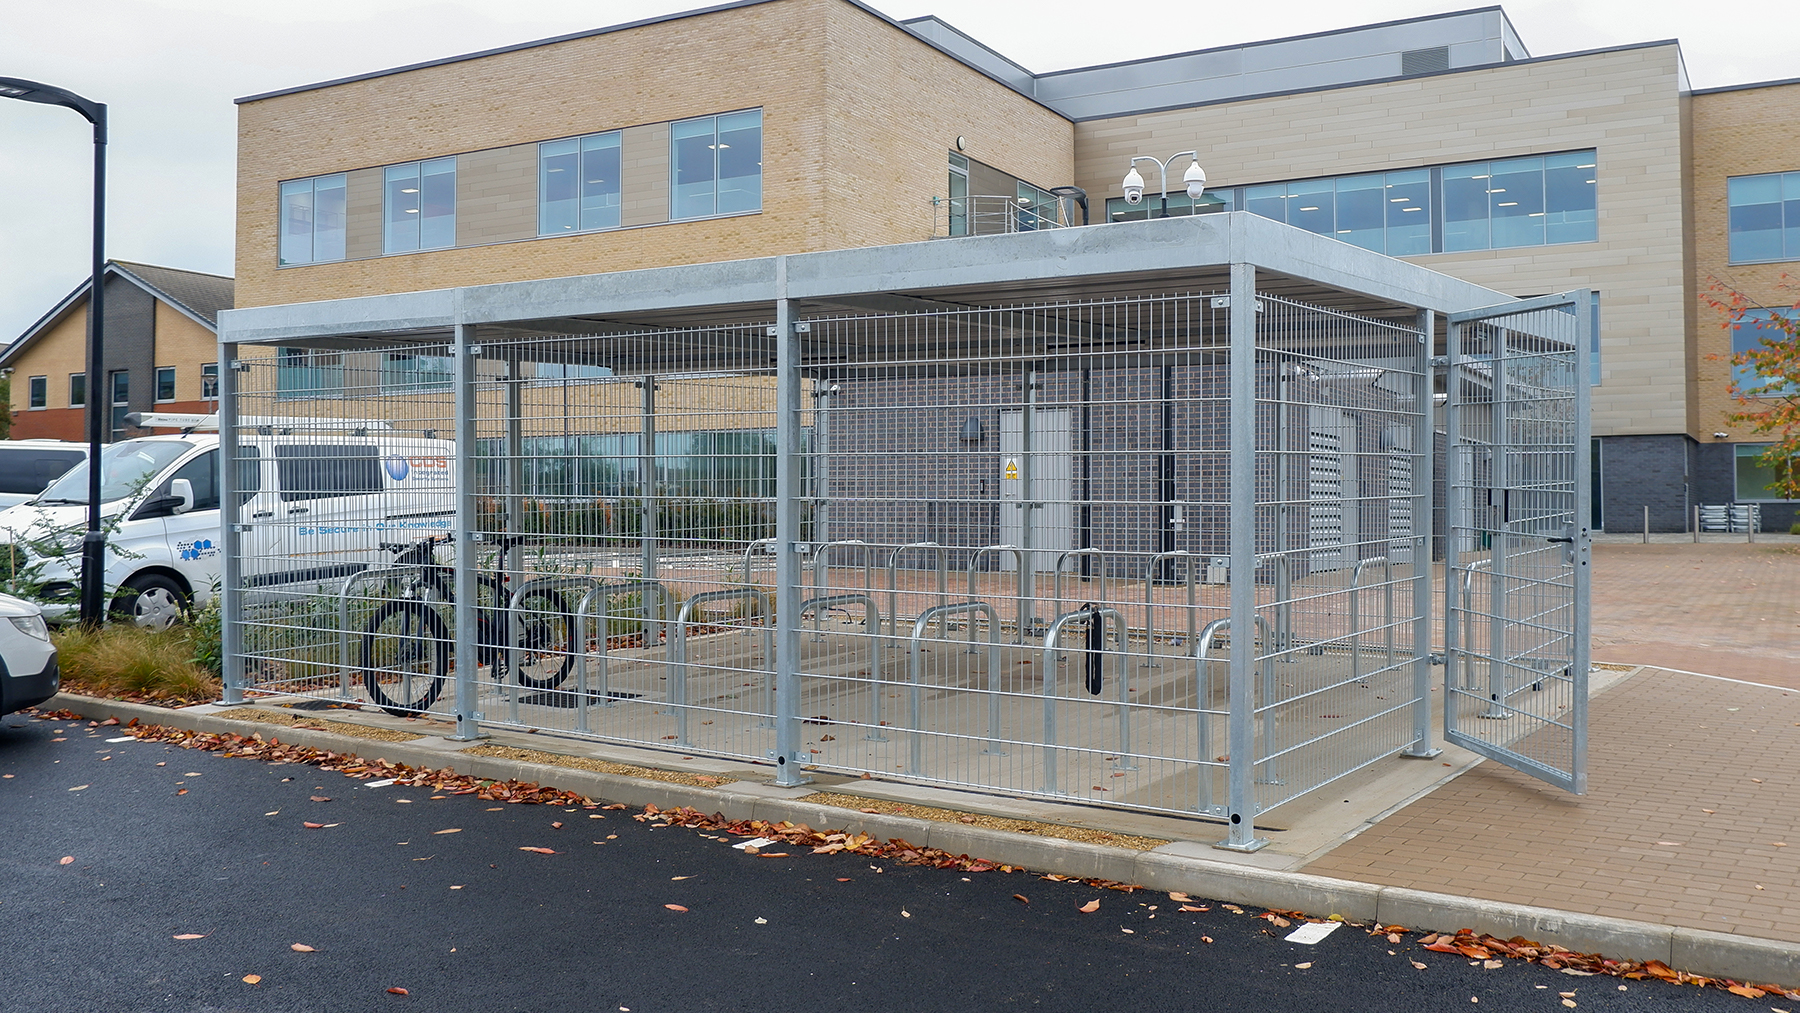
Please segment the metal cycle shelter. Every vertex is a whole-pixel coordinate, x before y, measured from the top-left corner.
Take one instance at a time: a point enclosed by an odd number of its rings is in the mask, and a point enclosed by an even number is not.
[[[1511,513],[1480,513],[1472,499],[1497,472],[1452,476],[1451,586],[1497,543],[1499,609],[1450,593],[1452,673],[1493,661],[1497,704],[1528,714],[1537,698],[1566,700],[1585,661],[1584,627],[1542,636],[1565,584],[1544,575],[1549,516],[1586,492],[1544,493],[1549,474],[1585,476],[1560,422],[1527,415],[1566,343],[1553,334],[1483,352],[1473,343],[1504,328],[1468,308],[1558,313],[1414,266],[1244,214],[1220,215],[232,311],[222,321],[221,433],[227,486],[278,485],[270,452],[311,460],[298,500],[253,500],[225,531],[226,698],[258,694],[356,701],[392,667],[414,686],[445,651],[443,694],[419,706],[472,742],[486,726],[516,727],[770,765],[777,784],[801,785],[815,769],[1191,815],[1225,824],[1220,847],[1255,850],[1255,817],[1392,756],[1435,756],[1431,715],[1433,397],[1437,323],[1451,321],[1452,447],[1492,445],[1515,490]],[[397,439],[452,441],[442,488],[406,499],[404,446],[365,465],[372,415]],[[437,558],[454,570],[454,604],[419,589],[374,542],[437,533]],[[1521,721],[1474,720],[1462,709],[1452,730],[1562,772]],[[409,646],[368,632],[369,621],[398,613],[438,615]],[[1504,413],[1471,409],[1482,377],[1499,377]],[[1471,648],[1472,606],[1500,639]],[[1552,428],[1564,439],[1545,450],[1529,442]],[[331,583],[280,578],[333,571]],[[1579,727],[1577,710],[1544,726]],[[266,433],[236,423],[279,421]]]

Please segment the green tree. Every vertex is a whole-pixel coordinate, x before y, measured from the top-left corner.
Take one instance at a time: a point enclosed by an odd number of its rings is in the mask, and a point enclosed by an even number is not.
[[[1713,359],[1728,359],[1735,368],[1728,391],[1740,408],[1726,416],[1734,424],[1747,425],[1752,433],[1772,438],[1770,445],[1758,460],[1776,475],[1771,488],[1784,498],[1800,499],[1800,301],[1774,309],[1715,279],[1703,300],[1722,315],[1725,330],[1741,330],[1758,311],[1768,314],[1766,321],[1757,317],[1761,332],[1757,345],[1726,356],[1714,354]],[[1795,287],[1792,277],[1783,274],[1782,287],[1792,292]]]
[[[10,439],[10,431],[13,420],[10,397],[10,373],[0,373],[0,440]]]

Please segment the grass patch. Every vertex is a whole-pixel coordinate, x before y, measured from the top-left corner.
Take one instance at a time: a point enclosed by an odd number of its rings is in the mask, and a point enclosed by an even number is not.
[[[151,631],[124,624],[109,624],[98,629],[70,626],[52,634],[59,655],[62,689],[97,697],[180,705],[217,700],[223,690],[217,677],[196,662],[193,644],[181,628],[164,631]]]

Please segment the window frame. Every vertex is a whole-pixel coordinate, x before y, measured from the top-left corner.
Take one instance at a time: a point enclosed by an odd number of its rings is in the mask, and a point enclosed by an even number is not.
[[[69,407],[74,408],[85,407],[87,395],[87,380],[85,371],[83,372],[69,374]]]
[[[607,231],[623,227],[623,155],[622,130],[612,130],[538,142],[538,237],[546,237]],[[551,187],[550,174],[566,170],[548,164],[550,159],[568,157],[573,155],[578,176],[574,196],[557,202],[573,204],[574,225],[551,228],[549,191]],[[588,162],[591,151],[604,161],[610,151],[612,180],[610,191],[595,195],[588,194],[584,189],[595,181],[587,178],[593,170]],[[596,197],[611,199],[594,210],[609,219],[595,224],[587,224],[589,198]],[[549,149],[573,144],[574,151],[553,151]]]
[[[1800,169],[1773,172],[1726,176],[1726,218],[1727,260],[1730,264],[1752,264],[1800,261]],[[1752,208],[1768,206],[1764,204],[1734,203],[1733,190],[1763,180],[1771,181],[1778,190],[1773,204],[1776,223],[1774,230],[1776,245],[1781,248],[1775,256],[1740,255],[1737,237],[1742,233],[1761,232],[1770,230],[1740,230],[1733,227],[1734,212],[1739,208]]]
[[[177,367],[169,366],[155,367],[155,385],[153,389],[153,402],[158,403],[166,403],[178,400],[177,381]],[[164,397],[165,380],[168,396]]]
[[[389,165],[382,167],[382,251],[384,256],[452,249],[457,246],[456,219],[458,154]],[[427,246],[427,223],[433,232],[447,232],[447,240],[435,235]],[[447,176],[448,195],[429,191],[444,184]],[[429,214],[429,207],[444,206],[449,210]],[[400,184],[413,183],[411,190]],[[408,214],[416,215],[411,220],[403,217]]]
[[[1787,503],[1800,501],[1774,496],[1766,483],[1760,487],[1762,495],[1746,494],[1744,486],[1747,461],[1752,471],[1765,470],[1756,460],[1775,444],[1733,443],[1734,451],[1732,475],[1734,500],[1738,502],[1773,503]],[[1770,478],[1774,477],[1770,470]]]
[[[1787,307],[1760,307],[1747,310],[1728,327],[1731,337],[1731,355],[1733,359],[1745,351],[1761,348],[1761,335],[1767,332],[1778,341],[1785,340],[1785,333],[1778,328],[1759,323],[1753,328],[1746,328],[1748,320],[1770,321],[1775,313],[1796,314],[1800,312]],[[1781,398],[1790,396],[1796,392],[1791,384],[1775,384],[1782,378],[1757,373],[1752,366],[1732,362],[1732,378],[1741,395],[1751,398]]]
[[[339,262],[346,260],[348,231],[347,173],[341,172],[278,182],[277,187],[277,268]],[[305,244],[307,248],[305,259],[287,259],[290,216],[288,210],[290,197],[299,197],[302,185],[305,189],[306,204],[309,215]],[[321,189],[329,191],[334,190],[339,194],[335,210],[339,220],[335,231],[335,242],[328,240],[322,252],[320,241],[321,231],[318,199]]]
[[[219,362],[201,363],[200,370],[201,385],[200,394],[200,400],[218,400]]]
[[[27,386],[28,410],[45,410],[47,406],[47,375],[29,376]]]
[[[669,223],[761,213],[763,209],[763,162],[765,118],[762,106],[669,121]],[[720,210],[722,190],[720,184],[724,179],[745,180],[752,178],[748,175],[722,177],[723,156],[721,152],[731,146],[721,141],[721,120],[755,115],[757,170],[755,174],[755,206]],[[682,134],[681,128],[708,122],[711,126],[711,161],[709,180],[711,184],[711,210],[703,213],[682,213],[682,202],[700,197],[698,191],[683,198],[682,186],[697,186],[698,183],[682,184],[680,180],[684,164],[681,151],[682,141],[697,141],[708,135],[700,133]]]

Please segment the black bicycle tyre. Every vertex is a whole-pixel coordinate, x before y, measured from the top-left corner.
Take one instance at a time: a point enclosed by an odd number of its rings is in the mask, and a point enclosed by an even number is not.
[[[414,716],[430,708],[443,691],[449,663],[449,637],[443,619],[430,607],[418,601],[395,601],[384,606],[376,612],[363,633],[360,659],[365,689],[373,702],[391,714],[402,717]],[[430,666],[423,672],[400,671],[395,663],[421,663]],[[409,684],[423,689],[414,697],[407,688]],[[397,651],[398,659],[387,656],[389,651]],[[396,684],[386,684],[384,680],[394,680],[398,676]],[[398,630],[388,627],[398,620]],[[399,687],[400,693],[394,694],[388,690]]]
[[[573,660],[573,618],[562,596],[551,591],[531,591],[521,599],[519,611],[525,626],[520,653],[527,658],[547,656],[559,660],[544,675],[527,674],[538,668],[528,661],[520,665],[517,682],[521,687],[542,690],[556,688],[567,679]],[[493,646],[492,676],[498,682],[509,685],[508,672],[512,644],[508,642]],[[503,621],[496,628],[496,635],[503,640],[509,635]],[[504,621],[505,611],[497,613]]]

